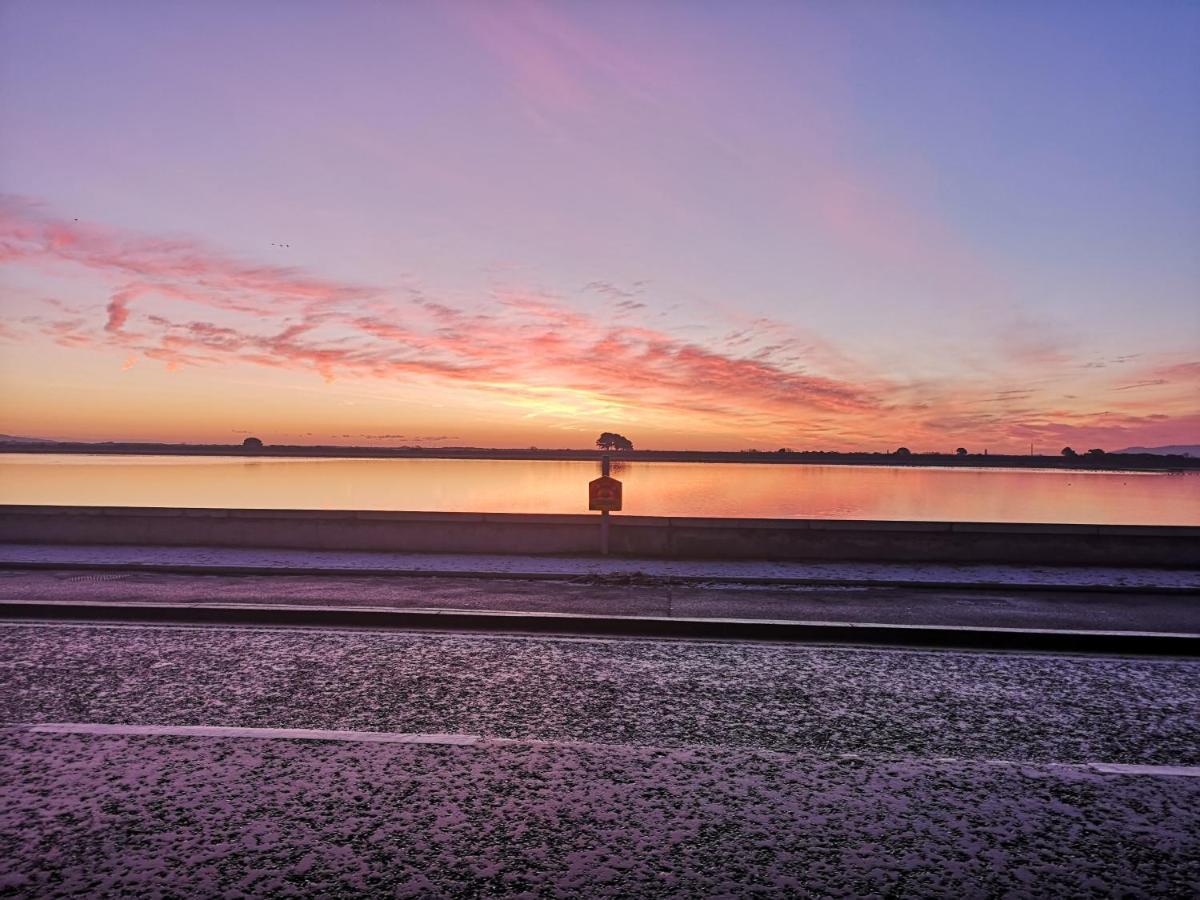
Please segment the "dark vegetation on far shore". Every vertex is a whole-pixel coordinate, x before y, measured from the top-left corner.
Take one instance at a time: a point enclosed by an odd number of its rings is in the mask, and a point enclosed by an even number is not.
[[[1151,471],[1200,470],[1200,457],[1146,453],[1082,453],[1077,456],[899,452],[883,453],[781,450],[703,451],[647,450],[619,450],[606,454],[615,460],[631,462],[683,462],[860,465],[1015,468],[1050,468],[1070,470],[1104,470]],[[304,458],[401,458],[584,461],[600,459],[606,452],[596,449],[498,449],[463,447],[367,447],[284,445],[211,445],[115,442],[93,443],[69,442],[13,442],[0,442],[0,453],[47,453],[230,456]]]

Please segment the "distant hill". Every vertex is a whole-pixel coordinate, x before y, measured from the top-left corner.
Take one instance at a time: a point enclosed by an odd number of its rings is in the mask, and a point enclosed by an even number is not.
[[[55,443],[54,440],[31,437],[0,434],[0,443],[15,443],[44,444]]]
[[[1169,445],[1157,447],[1132,447],[1117,451],[1115,453],[1140,454],[1167,455],[1178,455],[1200,457],[1200,445]]]

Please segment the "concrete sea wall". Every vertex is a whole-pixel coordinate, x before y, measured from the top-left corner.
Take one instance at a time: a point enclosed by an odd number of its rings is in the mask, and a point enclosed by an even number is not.
[[[711,559],[831,560],[1200,567],[1200,527],[914,522],[843,520],[714,519],[615,515],[611,519],[610,551],[621,556]],[[598,552],[600,516],[356,511],[198,509],[114,507],[0,506],[0,541],[14,543],[107,544],[277,548],[360,551],[586,555]]]

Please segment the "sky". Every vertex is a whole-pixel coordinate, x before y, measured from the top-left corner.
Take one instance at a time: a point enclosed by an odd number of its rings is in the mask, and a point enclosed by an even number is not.
[[[252,433],[268,443],[586,447],[604,430],[657,449],[954,450],[1016,452],[1200,443],[1200,4],[1193,2],[629,2],[241,2],[169,3],[0,0],[0,433],[56,439],[237,443]]]

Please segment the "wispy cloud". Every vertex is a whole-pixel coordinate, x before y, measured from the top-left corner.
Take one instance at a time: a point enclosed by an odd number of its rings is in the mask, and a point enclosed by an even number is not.
[[[92,225],[79,226],[44,217],[31,206],[8,204],[3,213],[3,244],[8,259],[46,267],[80,267],[115,280],[136,277],[111,289],[101,323],[89,323],[78,317],[46,319],[40,328],[63,343],[119,346],[174,366],[204,365],[237,360],[266,366],[314,370],[329,381],[341,376],[435,379],[492,391],[502,382],[508,392],[528,391],[527,401],[538,402],[547,388],[565,388],[614,403],[687,411],[737,422],[766,412],[794,416],[804,409],[835,411],[872,409],[879,402],[861,385],[799,371],[773,358],[770,346],[742,355],[702,346],[652,328],[616,323],[614,313],[633,313],[641,306],[620,300],[606,311],[584,312],[553,295],[497,289],[476,311],[419,296],[321,280],[293,269],[247,264],[193,242],[151,240]],[[600,282],[606,297],[622,290]]]
[[[1049,406],[1031,381],[911,384],[896,374],[872,371],[814,335],[765,319],[738,322],[707,340],[688,339],[637,320],[646,296],[640,283],[623,288],[600,280],[587,285],[580,302],[542,292],[499,288],[469,306],[428,296],[419,291],[350,284],[315,276],[296,268],[252,264],[193,241],[152,239],[89,223],[63,222],[28,202],[9,200],[0,205],[0,260],[60,272],[81,270],[109,286],[106,300],[89,311],[51,303],[23,324],[63,347],[114,348],[129,369],[138,359],[156,360],[171,368],[245,364],[315,373],[325,380],[377,378],[395,384],[436,384],[471,391],[508,404],[521,414],[564,423],[605,415],[702,432],[771,436],[795,445],[807,440],[860,446],[923,441],[937,447],[967,432],[984,441],[1008,441],[1088,435],[1140,441],[1146,432],[1166,432],[1161,411],[1125,401],[1104,403],[1097,384],[1068,410]],[[1200,362],[1176,361],[1144,366],[1108,388],[1112,399],[1197,381]],[[1065,354],[1059,342],[1015,341],[1022,376],[1032,367],[1060,364]],[[1189,425],[1195,406],[1177,398],[1167,405],[1172,432]],[[1074,366],[1077,377],[1100,378],[1104,372]]]
[[[531,102],[550,109],[578,109],[596,102],[598,83],[608,90],[618,90],[631,98],[653,103],[658,86],[673,79],[683,61],[660,44],[653,55],[634,52],[626,44],[608,39],[578,24],[563,5],[532,0],[512,0],[502,5],[485,2],[455,3],[446,10],[485,51],[497,58],[522,95]]]

